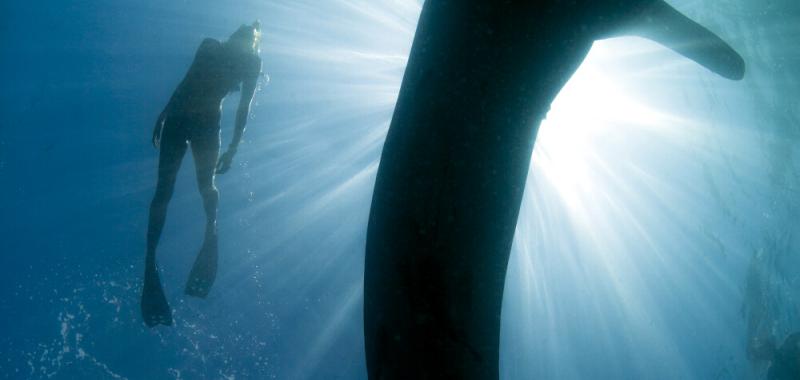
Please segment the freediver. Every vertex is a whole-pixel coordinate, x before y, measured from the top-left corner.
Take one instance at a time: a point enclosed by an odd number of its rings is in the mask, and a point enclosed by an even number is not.
[[[147,237],[144,280],[141,303],[142,316],[146,325],[151,327],[161,324],[168,326],[172,324],[172,313],[161,286],[156,259],[156,249],[165,221],[168,203],[172,195],[177,174],[187,147],[191,147],[196,169],[197,182],[206,215],[206,224],[203,244],[192,267],[185,289],[187,295],[203,298],[207,296],[216,276],[218,255],[216,219],[219,195],[214,183],[215,173],[222,174],[229,170],[243,134],[261,70],[261,60],[259,56],[260,22],[256,21],[251,25],[242,25],[224,43],[209,37],[203,40],[186,75],[157,119],[152,137],[154,148],[160,149],[156,190],[150,207]],[[220,125],[222,101],[228,94],[238,90],[242,92],[235,119],[233,138],[226,152],[220,157]]]

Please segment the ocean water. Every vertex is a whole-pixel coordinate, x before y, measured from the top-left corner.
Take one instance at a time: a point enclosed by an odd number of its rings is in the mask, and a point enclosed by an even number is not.
[[[362,329],[363,254],[371,192],[380,155],[422,2],[414,0],[117,1],[13,2],[0,3],[0,321],[0,376],[17,379],[366,379]],[[723,37],[746,59],[748,72],[741,82],[726,81],[652,42],[630,37],[597,42],[583,65],[559,95],[540,130],[517,227],[505,291],[501,345],[502,379],[764,379],[766,365],[747,359],[747,343],[754,337],[782,340],[800,325],[800,1],[676,0],[669,3]],[[204,36],[224,39],[241,24],[262,20],[264,73],[245,136],[231,171],[216,178],[220,193],[220,267],[217,282],[206,301],[183,296],[183,286],[202,239],[204,216],[191,159],[184,159],[158,253],[166,295],[174,310],[174,327],[146,328],[138,314],[148,206],[155,187],[157,151],[149,144],[153,123],[186,70]],[[237,93],[224,104],[223,145],[229,143]]]

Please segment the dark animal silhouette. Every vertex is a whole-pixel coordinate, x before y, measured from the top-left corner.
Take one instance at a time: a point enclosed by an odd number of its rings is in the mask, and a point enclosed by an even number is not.
[[[555,96],[579,66],[595,40],[624,35],[636,35],[655,40],[727,78],[740,79],[744,73],[744,60],[718,37],[661,1],[609,0],[538,1],[510,0],[427,0],[424,5],[380,163],[370,213],[366,250],[364,319],[368,373],[371,379],[493,379],[498,377],[500,314],[508,259],[537,129]]]

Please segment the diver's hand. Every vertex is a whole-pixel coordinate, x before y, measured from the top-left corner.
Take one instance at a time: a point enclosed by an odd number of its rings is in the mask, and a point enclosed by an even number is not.
[[[164,114],[160,114],[156,123],[153,131],[152,142],[153,146],[157,149],[159,149],[164,125],[165,121],[165,117]]]
[[[231,166],[232,160],[237,150],[229,148],[219,159],[216,169],[216,174],[224,174],[229,170]]]

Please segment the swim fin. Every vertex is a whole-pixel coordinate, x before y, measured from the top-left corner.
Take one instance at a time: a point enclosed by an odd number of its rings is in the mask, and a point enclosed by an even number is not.
[[[215,280],[217,271],[218,251],[217,237],[214,235],[206,238],[193,266],[186,284],[185,291],[186,295],[202,298],[206,298]]]
[[[149,327],[153,327],[161,324],[167,326],[171,326],[173,322],[172,317],[172,311],[167,301],[161,284],[156,265],[151,263],[150,265],[146,265],[141,303],[141,313],[145,324]]]

